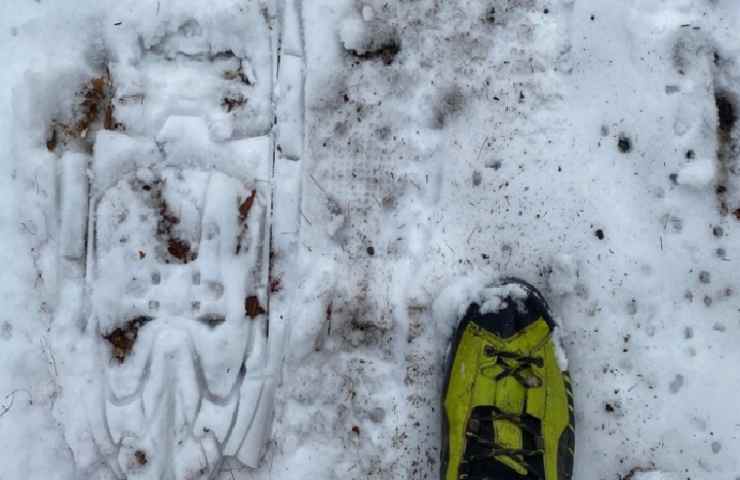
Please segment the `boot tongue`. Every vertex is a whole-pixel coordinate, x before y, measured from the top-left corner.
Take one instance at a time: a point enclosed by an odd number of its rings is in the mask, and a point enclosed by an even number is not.
[[[500,412],[507,414],[519,416],[524,413],[526,396],[526,390],[514,377],[506,377],[500,381],[500,386],[496,391],[496,396],[494,404]],[[504,449],[521,449],[523,446],[523,434],[520,426],[506,419],[493,419],[494,441],[498,447]],[[507,456],[499,456],[495,458],[521,475],[527,475],[527,470],[522,467],[520,463]]]

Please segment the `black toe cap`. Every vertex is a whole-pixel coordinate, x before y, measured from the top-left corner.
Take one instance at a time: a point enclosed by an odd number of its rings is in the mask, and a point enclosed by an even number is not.
[[[528,293],[525,298],[515,298],[507,297],[505,307],[495,312],[481,314],[479,303],[473,303],[469,306],[463,319],[464,324],[472,322],[502,338],[509,338],[539,319],[543,318],[552,331],[555,325],[549,310],[547,303],[541,293],[532,285],[522,280],[514,278],[505,278],[495,285],[502,287],[513,285],[521,287]]]

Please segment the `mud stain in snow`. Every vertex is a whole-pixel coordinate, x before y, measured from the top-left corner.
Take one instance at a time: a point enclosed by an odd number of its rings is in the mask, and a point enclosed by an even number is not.
[[[239,220],[240,226],[235,253],[239,254],[242,248],[242,244],[247,230],[247,219],[255,200],[256,196],[256,190],[253,190],[251,194],[243,201],[239,201]]]
[[[163,251],[162,254],[165,263],[178,263],[187,264],[197,258],[197,252],[193,251],[192,247],[189,241],[176,237],[173,232],[174,227],[180,223],[180,218],[172,212],[162,194],[164,182],[158,179],[150,184],[146,184],[142,186],[142,190],[149,192],[153,203],[159,214],[156,233],[158,238],[166,248],[166,256]]]
[[[266,310],[260,305],[258,297],[253,295],[246,298],[245,301],[245,311],[247,318],[254,319],[258,316],[266,313]]]
[[[390,40],[374,49],[361,52],[354,50],[349,50],[350,55],[359,60],[368,61],[381,60],[384,65],[391,65],[394,61],[401,49],[400,43],[396,40]]]
[[[48,151],[55,152],[60,145],[66,147],[73,146],[78,149],[88,152],[92,152],[93,145],[90,131],[99,129],[124,131],[126,127],[115,119],[115,107],[112,102],[115,89],[108,68],[102,74],[89,80],[75,93],[76,107],[71,120],[63,121],[54,118],[48,128],[46,146]]]
[[[111,357],[122,364],[133,350],[138,336],[138,330],[153,319],[147,316],[140,316],[130,320],[123,325],[102,336],[111,346]]]
[[[715,102],[717,110],[718,126],[717,134],[718,142],[718,178],[715,190],[721,215],[726,217],[732,209],[733,215],[740,221],[740,205],[730,205],[730,199],[728,193],[728,185],[730,178],[738,173],[735,160],[737,156],[738,145],[732,138],[732,133],[736,126],[737,119],[736,95],[723,90],[716,90],[715,95]]]

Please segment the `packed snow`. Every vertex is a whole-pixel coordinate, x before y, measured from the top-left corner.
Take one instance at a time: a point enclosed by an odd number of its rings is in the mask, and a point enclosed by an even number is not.
[[[521,277],[542,290],[555,317],[558,360],[572,375],[576,408],[575,479],[740,479],[739,348],[740,125],[740,5],[733,0],[478,0],[387,2],[379,0],[13,1],[0,3],[0,169],[2,262],[0,342],[0,479],[216,478],[221,479],[426,479],[438,478],[442,373],[452,331],[472,300],[494,312],[508,293],[495,285],[501,277]]]

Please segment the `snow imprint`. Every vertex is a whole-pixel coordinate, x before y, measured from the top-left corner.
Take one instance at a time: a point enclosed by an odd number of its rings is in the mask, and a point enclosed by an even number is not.
[[[0,2],[0,83],[13,87],[0,91],[0,150],[4,277],[0,321],[0,439],[0,478],[86,479],[426,479],[439,476],[440,390],[450,335],[470,301],[499,277],[521,277],[541,289],[553,309],[561,368],[569,368],[575,399],[576,441],[575,478],[735,478],[740,474],[737,407],[738,304],[738,149],[740,12],[733,0],[645,0],[640,2],[545,0],[250,0],[178,1],[80,0],[73,2]]]

